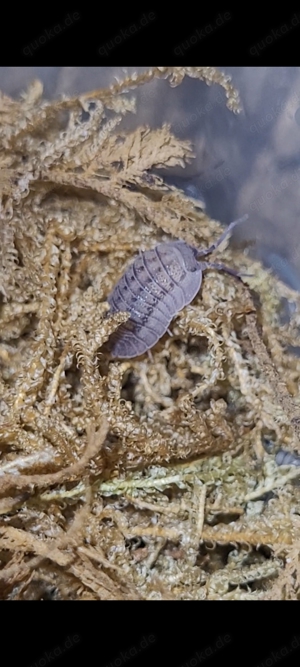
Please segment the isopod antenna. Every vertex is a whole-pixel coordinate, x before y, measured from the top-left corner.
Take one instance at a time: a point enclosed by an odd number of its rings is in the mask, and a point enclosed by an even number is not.
[[[221,235],[209,248],[205,249],[199,249],[197,253],[197,257],[204,256],[212,253],[215,249],[219,247],[225,238],[230,234],[234,227],[244,222],[249,218],[248,214],[245,214],[245,215],[238,219],[230,223],[229,225],[224,231]]]

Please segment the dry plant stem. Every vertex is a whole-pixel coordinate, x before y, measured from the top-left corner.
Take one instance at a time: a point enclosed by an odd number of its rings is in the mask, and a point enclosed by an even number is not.
[[[276,402],[280,405],[290,421],[300,447],[300,417],[299,410],[295,405],[288,392],[284,381],[280,377],[262,339],[257,323],[257,317],[255,308],[252,301],[253,311],[246,315],[247,329],[250,340],[254,351],[257,355],[262,365],[263,370],[271,386]],[[248,291],[247,297],[248,303],[252,300]]]
[[[12,490],[16,490],[40,488],[54,484],[60,484],[64,482],[77,479],[84,470],[90,461],[99,451],[107,434],[108,426],[105,420],[97,433],[91,429],[86,449],[80,461],[77,462],[56,473],[40,475],[14,475],[6,474],[0,481],[0,493],[5,494]]]
[[[245,502],[251,501],[261,497],[265,494],[271,491],[276,488],[281,488],[290,482],[297,479],[300,475],[299,467],[295,469],[290,470],[284,474],[282,470],[282,475],[278,479],[272,480],[260,486],[250,493],[245,496]]]
[[[170,78],[173,85],[179,85],[185,76],[206,81],[206,83],[216,83],[220,85],[224,88],[228,100],[227,104],[230,109],[237,112],[241,109],[238,95],[227,76],[211,67],[181,67],[175,69],[171,67],[156,67],[140,74],[137,74],[133,77],[129,76],[123,80],[112,85],[106,90],[100,89],[83,94],[80,99],[106,98],[113,97],[125,91],[131,90],[142,84],[148,83],[154,79],[159,78],[163,79]],[[77,98],[73,98],[73,103],[77,101]]]

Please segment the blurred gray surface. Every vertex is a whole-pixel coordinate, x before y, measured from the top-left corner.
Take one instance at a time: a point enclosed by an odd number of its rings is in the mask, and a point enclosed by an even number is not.
[[[292,287],[300,290],[300,72],[300,68],[221,68],[232,76],[233,82],[239,90],[244,112],[236,116],[225,107],[225,94],[219,86],[208,87],[196,79],[186,79],[180,87],[172,88],[164,81],[156,80],[138,90],[137,114],[126,119],[125,124],[129,129],[145,122],[155,128],[168,121],[177,136],[191,139],[195,147],[196,158],[187,169],[174,171],[169,178],[174,176],[186,191],[203,194],[209,214],[226,223],[245,213],[249,213],[249,221],[236,232],[237,239],[243,234],[253,245],[251,252],[261,259]],[[125,69],[119,68],[36,67],[14,68],[0,67],[0,87],[2,91],[15,97],[35,78],[43,80],[45,97],[54,98],[62,94],[73,95],[107,85],[124,76]],[[128,68],[125,72],[132,72],[134,68]]]

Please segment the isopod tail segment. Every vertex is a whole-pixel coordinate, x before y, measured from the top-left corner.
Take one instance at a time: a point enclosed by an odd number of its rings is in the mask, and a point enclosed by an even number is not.
[[[221,235],[209,248],[205,249],[200,249],[197,253],[197,258],[208,255],[215,251],[218,248],[233,229],[237,225],[244,222],[249,218],[248,214],[245,214],[244,216],[232,222],[224,231]],[[249,277],[253,276],[253,274],[241,273],[221,263],[209,262],[201,262],[201,267],[203,271],[207,269],[212,269],[221,270],[237,278],[237,279],[241,279],[242,276]]]

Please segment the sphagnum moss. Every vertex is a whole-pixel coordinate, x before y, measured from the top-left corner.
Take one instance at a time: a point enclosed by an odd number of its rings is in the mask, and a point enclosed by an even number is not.
[[[139,249],[148,250],[160,242],[178,239],[195,246],[209,246],[219,235],[222,227],[176,188],[167,186],[150,170],[183,165],[194,157],[190,143],[176,138],[167,125],[154,131],[144,126],[126,134],[120,123],[125,114],[134,111],[135,99],[123,95],[158,76],[177,86],[186,75],[223,87],[229,109],[239,111],[238,95],[227,77],[212,68],[157,68],[115,83],[111,88],[53,102],[43,101],[41,84],[35,81],[20,101],[0,97],[0,132],[2,149],[0,168],[1,207],[0,240],[0,547],[0,594],[3,599],[45,598],[54,589],[54,597],[80,599],[185,598],[192,599],[298,597],[298,536],[299,492],[294,482],[299,471],[276,468],[274,457],[263,452],[262,436],[271,437],[281,447],[299,449],[299,390],[300,362],[286,348],[296,344],[299,332],[300,298],[247,256],[227,247],[221,261],[241,272],[252,273],[245,286],[225,274],[207,271],[199,295],[172,322],[172,338],[165,336],[152,350],[153,359],[108,360],[104,344],[129,314],[108,315],[107,296]],[[282,325],[279,312],[283,298],[295,305],[290,323]],[[274,490],[273,496],[263,503],[260,497]]]

